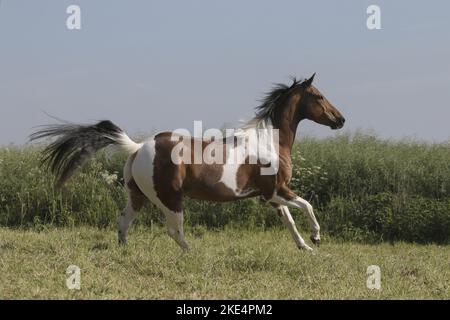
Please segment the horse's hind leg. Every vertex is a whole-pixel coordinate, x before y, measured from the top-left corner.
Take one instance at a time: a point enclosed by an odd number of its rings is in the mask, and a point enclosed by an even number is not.
[[[147,198],[142,192],[136,183],[131,173],[131,165],[136,155],[131,155],[127,161],[124,168],[124,173],[125,187],[127,191],[128,195],[128,201],[126,206],[119,216],[118,221],[118,240],[119,244],[126,244],[128,230],[134,220],[137,216],[139,212],[145,204],[147,200]]]
[[[138,212],[133,209],[131,204],[129,200],[128,202],[118,219],[118,242],[121,246],[122,245],[126,244],[127,240],[127,238],[128,230],[131,225],[133,221],[137,216]]]
[[[181,248],[185,251],[189,249],[189,246],[185,239],[183,227],[184,215],[183,211],[177,212],[172,211],[167,208],[164,208],[163,211],[165,215],[167,229],[169,236],[173,238]]]
[[[173,164],[162,164],[155,160],[156,163],[153,176],[153,180],[156,181],[152,192],[154,196],[148,198],[164,213],[166,222],[167,230],[170,237],[174,239],[179,246],[185,251],[189,249],[189,246],[185,239],[183,227],[184,218],[183,205],[183,194],[182,187],[184,175],[180,167]]]
[[[164,145],[160,145],[160,150],[158,154],[155,145],[155,140],[149,140],[137,154],[133,163],[131,170],[137,186],[149,200],[161,210],[165,215],[168,234],[172,237],[183,250],[187,250],[189,247],[184,237],[183,224],[183,209],[182,202],[183,198],[182,189],[184,173],[180,166],[171,162],[171,151],[164,149]]]
[[[128,197],[128,201],[126,206],[122,212],[118,219],[118,238],[119,244],[126,244],[128,230],[132,223],[135,219],[147,200],[145,196],[139,189],[134,180],[130,180],[127,184]]]

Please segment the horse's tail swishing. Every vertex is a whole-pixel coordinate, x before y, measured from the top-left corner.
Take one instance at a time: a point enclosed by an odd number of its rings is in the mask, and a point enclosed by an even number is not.
[[[72,175],[76,169],[80,167],[99,150],[110,145],[115,145],[128,154],[134,154],[142,145],[131,140],[126,133],[110,121],[106,120],[93,125],[60,124],[47,126],[31,135],[29,139],[34,140],[44,138],[51,138],[56,137],[57,139],[43,150],[43,163],[47,164],[52,172],[57,176],[57,187],[61,187]]]

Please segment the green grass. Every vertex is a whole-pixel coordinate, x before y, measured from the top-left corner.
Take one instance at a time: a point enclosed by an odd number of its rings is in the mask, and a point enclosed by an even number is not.
[[[110,229],[101,230],[90,227],[58,228],[42,226],[40,230],[0,228],[0,299],[175,299],[421,299],[450,299],[450,246],[445,246],[404,243],[372,245],[341,241],[325,238],[321,247],[317,249],[315,255],[297,250],[286,229],[272,228],[265,231],[227,228],[219,232],[211,231],[204,228],[189,228],[187,238],[193,248],[187,253],[183,253],[161,228],[133,227],[130,232],[128,247],[116,246],[116,232]],[[81,290],[69,290],[66,286],[66,268],[73,264],[81,267]],[[369,265],[378,265],[381,269],[381,290],[369,290],[366,286],[366,270]]]

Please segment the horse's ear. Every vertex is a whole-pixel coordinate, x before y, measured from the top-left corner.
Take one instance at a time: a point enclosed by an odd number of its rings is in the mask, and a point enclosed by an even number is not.
[[[311,77],[303,82],[303,85],[306,87],[312,86],[311,85],[314,79],[316,73],[314,73]]]

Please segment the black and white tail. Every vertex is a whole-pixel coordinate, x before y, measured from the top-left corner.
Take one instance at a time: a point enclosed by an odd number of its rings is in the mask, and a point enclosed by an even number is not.
[[[93,125],[60,124],[45,126],[45,128],[34,133],[30,137],[31,141],[44,138],[51,138],[56,137],[56,140],[46,147],[43,151],[43,156],[42,160],[50,169],[52,173],[56,175],[57,179],[57,187],[61,187],[72,175],[76,169],[83,166],[97,151],[110,145],[115,145],[128,154],[132,154],[141,148],[142,143],[136,143],[129,138],[127,134],[109,120],[105,120]]]

